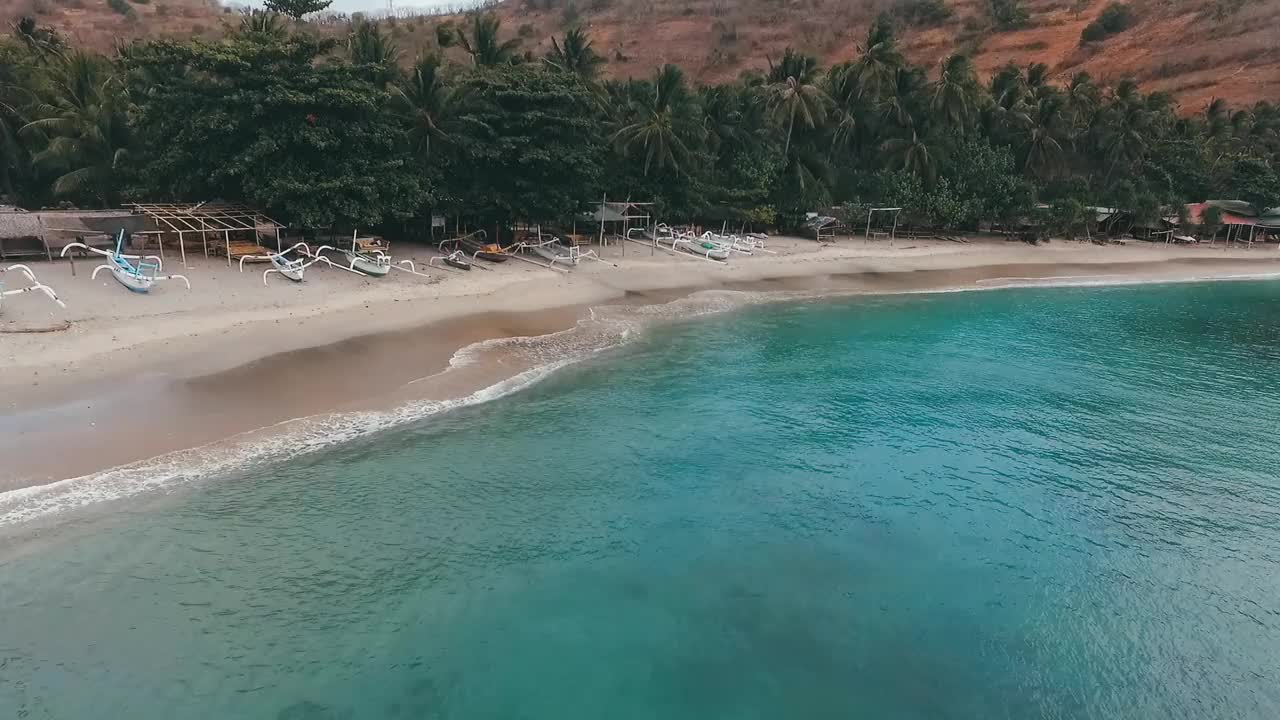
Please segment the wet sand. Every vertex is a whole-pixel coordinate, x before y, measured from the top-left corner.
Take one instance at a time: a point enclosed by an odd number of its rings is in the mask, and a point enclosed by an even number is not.
[[[75,278],[65,265],[35,265],[41,280],[55,287],[70,307],[65,313],[34,302],[8,305],[0,330],[68,320],[70,331],[38,334],[0,334],[0,357],[9,361],[0,383],[0,493],[61,480],[235,437],[240,444],[286,430],[290,419],[385,410],[409,403],[443,402],[469,395],[519,373],[616,341],[617,328],[580,327],[602,305],[631,308],[666,304],[705,291],[727,290],[765,299],[815,295],[982,289],[1052,278],[1064,282],[1153,282],[1280,272],[1280,254],[1273,248],[1248,251],[1152,246],[1122,248],[1060,243],[1041,248],[1003,241],[965,244],[920,241],[865,245],[858,240],[827,248],[807,240],[779,239],[770,244],[779,254],[734,258],[727,266],[672,256],[634,245],[606,249],[605,261],[563,273],[514,262],[469,274],[439,272],[439,282],[402,274],[376,281],[341,273],[309,274],[307,283],[262,286],[260,272],[230,275],[218,261],[192,260],[192,293],[166,286],[147,296],[134,296],[108,282],[89,283],[82,263]],[[528,345],[491,345],[467,363],[457,363],[457,351],[488,341],[563,333],[574,328],[579,335],[534,351]]]

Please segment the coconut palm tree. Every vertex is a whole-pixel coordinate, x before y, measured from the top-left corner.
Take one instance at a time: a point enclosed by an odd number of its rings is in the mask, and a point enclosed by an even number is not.
[[[960,54],[954,54],[942,61],[939,79],[932,86],[929,109],[935,116],[940,118],[945,125],[961,130],[969,127],[977,102],[977,81],[972,64],[967,56]]]
[[[931,185],[936,177],[937,164],[935,153],[918,133],[913,128],[905,135],[889,139],[882,143],[881,148],[887,162],[891,168],[905,171],[916,175]]]
[[[644,155],[644,175],[648,174],[650,170],[668,168],[678,173],[690,152],[684,139],[687,131],[685,125],[687,106],[689,101],[682,71],[677,66],[666,64],[658,71],[652,83],[652,90],[632,107],[633,119],[614,133],[613,141],[624,153],[639,149]]]
[[[865,95],[859,81],[859,67],[852,63],[842,63],[833,67],[825,76],[825,90],[831,102],[827,125],[831,133],[832,144],[837,148],[848,148],[852,146],[856,138],[866,130],[867,121],[874,113],[874,107],[869,97]]]
[[[874,97],[878,97],[891,88],[898,70],[906,63],[897,47],[891,21],[884,15],[880,15],[870,28],[865,46],[861,48],[861,55],[857,61],[859,86]]]
[[[1080,72],[1073,75],[1063,89],[1064,97],[1064,110],[1072,125],[1079,129],[1085,129],[1090,124],[1099,106],[1100,98],[1098,89],[1088,72]]]
[[[1044,94],[1038,101],[1030,117],[1031,122],[1027,128],[1025,141],[1027,147],[1024,168],[1043,179],[1051,177],[1060,167],[1065,154],[1064,147],[1068,134],[1065,125],[1063,112],[1064,100],[1057,92]]]
[[[824,120],[831,100],[817,83],[817,63],[815,59],[787,48],[781,59],[776,65],[770,60],[767,74],[769,103],[771,115],[786,126],[786,137],[783,150],[784,156],[789,150],[797,118],[805,129],[813,129]]]
[[[441,58],[432,52],[419,57],[404,79],[392,86],[392,92],[401,110],[408,118],[415,151],[424,159],[431,157],[433,145],[450,140],[449,135],[444,129],[452,115],[454,94],[444,81]]]
[[[129,153],[131,138],[124,87],[111,65],[103,58],[75,50],[51,67],[48,80],[30,114],[33,119],[21,128],[20,134],[42,148],[32,158],[34,165],[58,173],[52,188],[55,195],[66,197],[81,196],[91,198],[105,206],[113,205],[118,195],[118,178]]]
[[[595,51],[590,38],[578,28],[572,28],[564,34],[563,39],[559,41],[553,36],[551,49],[545,60],[552,66],[577,75],[586,82],[593,82],[598,75],[601,66],[607,61]]]
[[[512,62],[516,57],[516,51],[520,44],[519,39],[512,39],[504,42],[499,40],[500,20],[495,14],[477,14],[473,20],[470,37],[460,27],[457,31],[457,43],[471,56],[474,66],[492,66]]]

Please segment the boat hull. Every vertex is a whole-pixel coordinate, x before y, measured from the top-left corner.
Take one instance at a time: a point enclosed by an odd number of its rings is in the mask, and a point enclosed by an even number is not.
[[[577,264],[577,259],[572,257],[567,248],[552,246],[540,246],[531,248],[536,254],[554,264],[568,265],[571,266]]]
[[[360,272],[370,276],[380,277],[389,274],[391,266],[389,259],[377,258],[372,258],[359,255],[349,256],[351,260],[351,267]]]
[[[687,252],[714,260],[723,261],[727,260],[729,256],[729,251],[725,249],[706,243],[698,242],[694,242],[685,246]]]
[[[451,255],[444,258],[444,262],[448,265],[461,270],[467,271],[471,270],[471,263],[467,261],[452,257]]]
[[[272,255],[271,261],[276,270],[283,276],[295,282],[302,282],[304,278],[304,269],[302,261],[290,261],[282,258],[276,255]]]
[[[148,293],[154,284],[154,279],[152,278],[128,272],[117,266],[113,265],[111,269],[112,275],[118,282],[131,291],[137,293]]]

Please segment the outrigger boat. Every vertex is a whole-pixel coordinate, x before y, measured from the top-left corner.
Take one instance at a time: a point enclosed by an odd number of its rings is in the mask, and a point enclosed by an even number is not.
[[[690,233],[674,229],[666,225],[660,225],[656,227],[657,233],[654,237],[655,241],[660,245],[665,242],[669,243],[673,251],[679,249],[691,254],[722,263],[728,259],[730,251],[718,243],[712,242],[710,237],[695,237]]]
[[[351,249],[339,249],[327,245],[318,247],[315,252],[316,258],[325,262],[331,266],[351,272],[372,277],[382,277],[388,275],[392,268],[430,279],[431,276],[417,271],[416,266],[411,260],[405,260],[395,263],[389,253],[389,246],[385,240],[373,237],[365,238],[358,237],[357,231],[353,231]],[[335,263],[322,256],[326,250],[342,253],[348,264],[344,266]]]
[[[444,255],[431,258],[428,265],[432,265],[438,260],[454,268],[465,271],[469,271],[473,266],[471,262],[467,260],[463,251],[459,248],[448,255]]]
[[[49,287],[40,283],[36,278],[33,272],[26,265],[16,264],[0,269],[0,273],[13,272],[21,272],[31,284],[23,288],[5,290],[2,282],[0,282],[0,309],[2,311],[5,297],[36,291],[43,293],[62,308],[66,305],[59,299],[54,291]]]
[[[248,260],[266,259],[274,266],[263,271],[263,283],[267,285],[267,276],[271,273],[275,272],[294,282],[302,282],[307,268],[323,259],[312,253],[306,242],[301,242],[283,251],[274,253],[268,252],[262,255],[245,255],[240,257],[240,269],[243,273],[244,263]],[[290,257],[295,252],[303,257]]]
[[[124,229],[118,235],[115,251],[107,251],[91,247],[81,243],[70,243],[62,249],[60,256],[64,258],[69,250],[78,249],[108,257],[109,262],[94,269],[90,279],[96,279],[97,274],[104,269],[109,270],[115,279],[131,291],[139,293],[147,293],[159,281],[177,279],[182,280],[190,291],[190,281],[182,274],[162,275],[157,274],[162,271],[163,261],[159,256],[151,255],[145,256],[127,255],[122,252],[124,239]]]
[[[387,248],[386,243],[375,238],[361,238],[353,231],[352,244],[351,248],[341,250],[327,245],[318,247],[315,255],[320,256],[327,250],[342,253],[348,264],[342,269],[373,277],[381,277],[389,274],[392,264],[390,255],[386,252]],[[343,267],[328,261],[330,265],[337,267]]]
[[[454,242],[463,250],[471,254],[473,258],[482,259],[490,262],[499,263],[506,262],[510,256],[501,246],[495,243],[482,242],[486,235],[484,229],[470,235],[454,239],[446,242]]]
[[[553,267],[559,264],[575,266],[583,259],[590,259],[599,260],[594,250],[584,253],[577,247],[564,245],[559,238],[553,235],[549,235],[547,240],[543,240],[541,232],[539,232],[539,241],[535,243],[523,243],[522,247],[527,248],[537,255],[548,261]]]

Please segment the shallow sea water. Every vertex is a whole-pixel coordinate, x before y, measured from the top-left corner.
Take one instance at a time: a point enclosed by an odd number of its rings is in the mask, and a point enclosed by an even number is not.
[[[567,369],[523,392],[281,463],[253,467],[151,500],[108,503],[51,527],[0,561],[0,718],[558,718],[1280,718],[1280,284],[1243,282],[1112,288],[1030,289],[766,305],[650,331],[627,347]]]

